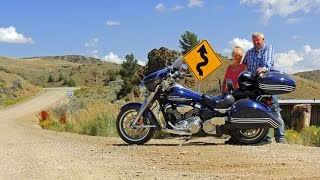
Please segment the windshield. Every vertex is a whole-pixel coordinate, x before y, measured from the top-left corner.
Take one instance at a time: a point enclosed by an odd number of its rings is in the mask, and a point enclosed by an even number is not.
[[[183,63],[184,65],[184,60],[183,56],[179,56],[173,63],[171,66],[173,68],[175,68],[180,69],[178,68],[182,66]]]

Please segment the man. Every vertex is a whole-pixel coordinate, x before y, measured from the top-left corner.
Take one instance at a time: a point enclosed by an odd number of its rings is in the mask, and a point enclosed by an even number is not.
[[[261,32],[256,32],[252,34],[252,42],[254,46],[254,47],[247,52],[243,60],[243,63],[247,65],[248,70],[253,74],[261,73],[261,72],[273,70],[274,62],[274,51],[272,46],[264,43],[264,36]],[[274,129],[274,133],[275,139],[277,143],[285,143],[284,135],[284,123],[283,121],[281,127],[277,128]],[[275,110],[280,117],[281,117],[280,111],[280,107],[278,101],[277,96],[272,96],[272,103],[271,107]],[[270,133],[269,132],[265,140],[266,142],[270,143],[271,141]]]

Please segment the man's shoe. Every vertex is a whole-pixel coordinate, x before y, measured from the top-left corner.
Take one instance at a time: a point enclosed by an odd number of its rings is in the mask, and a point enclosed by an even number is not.
[[[231,138],[228,139],[230,140],[225,141],[225,144],[234,145],[238,144]]]
[[[273,141],[269,138],[264,138],[266,139],[263,139],[262,143],[267,144],[273,143],[271,142]]]
[[[277,142],[275,143],[279,143],[286,144],[286,143],[285,139],[280,139],[275,141]]]

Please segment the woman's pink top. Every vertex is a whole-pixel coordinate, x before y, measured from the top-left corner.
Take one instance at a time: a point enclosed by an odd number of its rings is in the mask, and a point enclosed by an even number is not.
[[[234,69],[232,69],[231,65],[228,66],[225,74],[224,81],[226,82],[227,79],[231,79],[232,83],[233,82],[235,90],[239,88],[238,79],[239,74],[245,70],[246,65],[244,64],[240,64],[238,68]],[[227,87],[225,85],[224,90],[225,93],[227,91]]]

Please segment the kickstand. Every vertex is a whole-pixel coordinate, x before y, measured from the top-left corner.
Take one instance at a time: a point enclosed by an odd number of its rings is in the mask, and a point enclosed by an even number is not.
[[[191,134],[190,136],[184,138],[186,139],[181,143],[177,146],[181,146],[188,143],[188,141],[192,138]]]

